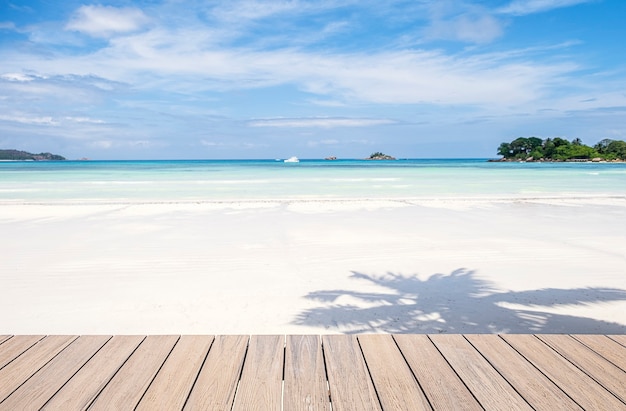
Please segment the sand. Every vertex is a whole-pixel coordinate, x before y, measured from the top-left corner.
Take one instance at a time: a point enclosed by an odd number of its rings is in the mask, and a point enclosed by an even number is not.
[[[294,201],[125,204],[0,204],[0,244],[1,334],[248,334],[394,332],[399,333],[626,333],[626,200],[622,198],[560,198],[556,199],[473,199],[370,201]]]

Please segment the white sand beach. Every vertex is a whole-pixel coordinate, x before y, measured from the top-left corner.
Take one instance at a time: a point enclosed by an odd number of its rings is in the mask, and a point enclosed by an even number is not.
[[[624,198],[583,198],[495,200],[486,199],[334,201],[295,201],[122,204],[0,204],[2,265],[0,270],[1,310],[0,333],[21,334],[119,334],[315,333],[378,332],[446,333],[626,333],[626,202]]]

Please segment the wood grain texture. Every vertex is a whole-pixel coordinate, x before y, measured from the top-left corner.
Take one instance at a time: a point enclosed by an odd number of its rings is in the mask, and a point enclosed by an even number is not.
[[[583,409],[570,398],[522,356],[497,335],[481,335],[466,335],[465,337],[518,392],[535,410],[581,410]]]
[[[584,344],[597,353],[623,370],[626,371],[626,351],[622,345],[604,335],[573,335],[573,337]]]
[[[365,335],[357,337],[369,371],[383,409],[404,410],[431,410],[431,406],[422,391],[391,335],[380,334],[376,335]]]
[[[284,359],[284,336],[251,336],[247,354],[233,407],[233,411],[242,410],[280,410],[282,399],[282,378]]]
[[[91,405],[89,410],[134,409],[156,375],[179,338],[179,336],[148,336],[135,351],[106,386]]]
[[[538,338],[564,357],[570,362],[578,367],[612,393],[626,403],[626,373],[622,370],[589,348],[573,338],[551,335],[539,335]]]
[[[505,335],[501,337],[556,384],[569,396],[583,408],[591,410],[625,410],[626,406],[608,391],[598,384],[594,380],[533,335]]]
[[[626,347],[626,335],[609,335],[606,337],[610,338],[618,343],[623,346]]]
[[[159,409],[168,410],[181,410],[185,403],[207,355],[214,338],[207,336],[181,336],[168,358],[140,402],[136,410],[146,410],[151,411]]]
[[[626,410],[623,362],[626,351],[626,336],[574,335],[329,335],[325,336],[116,336],[11,336],[0,343],[0,357],[5,364],[0,370],[0,411],[29,410],[141,409],[230,410],[234,409],[343,410],[454,409],[560,409]]]
[[[249,336],[216,336],[207,357],[185,405],[185,410],[231,410],[240,374],[242,369],[249,340]]]
[[[330,335],[322,337],[322,341],[330,389],[333,410],[343,411],[354,410],[380,410],[381,408],[356,337],[348,335]]]
[[[15,391],[1,404],[8,409],[20,410],[39,409],[88,361],[112,336],[80,336],[50,361]]]
[[[427,335],[395,335],[394,338],[411,369],[425,393],[430,403],[435,410],[479,410],[483,409],[437,349]]]
[[[47,410],[83,410],[87,408],[123,365],[143,340],[146,336],[114,336],[46,403],[42,409]]]
[[[38,342],[46,336],[42,335],[30,335],[28,336],[16,336],[5,341],[0,347],[0,369],[4,368],[9,363],[36,344]]]
[[[290,335],[286,337],[285,358],[284,381],[283,408],[287,410],[301,410],[305,411],[324,410],[330,410],[329,394],[320,337],[311,335],[305,336],[296,336]]]
[[[473,346],[460,335],[441,335],[429,336],[433,342],[465,384],[485,409],[504,410],[532,410],[528,404],[514,389],[481,355]]]
[[[78,337],[74,336],[48,336],[41,340],[21,355],[0,370],[0,402],[4,401],[7,397],[73,341]]]

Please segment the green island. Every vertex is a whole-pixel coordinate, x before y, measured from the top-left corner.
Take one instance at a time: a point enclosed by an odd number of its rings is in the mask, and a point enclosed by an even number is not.
[[[537,137],[519,137],[510,142],[505,142],[501,143],[496,154],[503,156],[498,160],[489,160],[493,161],[545,161],[549,162],[570,161],[610,161],[621,162],[626,161],[626,142],[620,140],[604,139],[600,141],[592,147],[584,144],[580,139],[576,138],[571,141],[558,137],[542,139]]]
[[[0,160],[22,161],[26,160],[37,161],[56,161],[67,160],[62,156],[46,152],[44,153],[35,154],[24,151],[17,150],[11,149],[0,149]]]

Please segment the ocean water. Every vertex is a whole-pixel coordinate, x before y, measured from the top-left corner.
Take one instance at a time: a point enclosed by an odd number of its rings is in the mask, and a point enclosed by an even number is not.
[[[391,161],[344,160],[302,160],[298,163],[285,163],[281,160],[78,161],[48,162],[0,162],[0,203],[8,203],[175,202],[338,199],[485,198],[529,198],[594,196],[626,196],[626,163],[510,163],[488,162],[484,159],[448,159],[440,160],[410,159]]]

